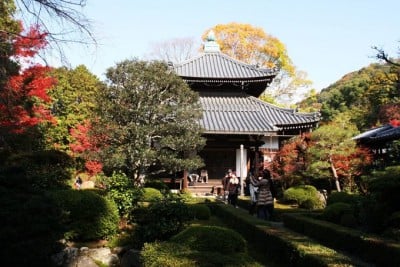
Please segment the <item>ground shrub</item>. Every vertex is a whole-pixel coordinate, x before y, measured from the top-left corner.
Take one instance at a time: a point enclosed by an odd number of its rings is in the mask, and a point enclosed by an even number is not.
[[[191,206],[190,204],[190,209],[191,209],[194,215],[194,218],[200,220],[209,220],[211,213],[210,209],[207,205],[203,204],[192,204]]]
[[[163,194],[157,189],[153,188],[144,188],[143,191],[143,195],[140,199],[140,201],[145,202],[153,202],[158,201],[163,198]]]
[[[136,207],[139,200],[142,197],[143,193],[141,189],[133,186],[132,180],[123,173],[119,172],[114,172],[111,177],[104,176],[100,176],[97,182],[102,185],[105,189],[107,197],[113,200],[117,206],[120,217],[127,217],[130,213],[133,208]]]
[[[354,216],[353,213],[353,209],[351,205],[346,203],[337,202],[328,206],[324,209],[322,214],[321,217],[325,220],[335,223],[339,224],[341,221],[342,216],[345,214],[350,214]]]
[[[241,235],[234,231],[230,229],[222,227],[214,226],[191,226],[171,238],[170,241],[179,244],[183,245],[193,250],[202,251],[217,251],[224,254],[230,254],[234,253],[247,252],[247,244],[245,239]]]
[[[51,266],[50,256],[58,250],[61,244],[57,241],[63,238],[63,231],[61,223],[58,220],[61,214],[51,198],[41,193],[34,194],[18,191],[0,186],[0,202],[3,206],[0,210],[0,219],[1,223],[0,232],[0,254],[2,266]]]
[[[162,243],[156,242],[152,243],[146,243],[143,248],[141,252],[141,256],[143,261],[143,266],[154,266],[175,267],[179,267],[196,266],[195,260],[188,257],[182,256],[190,254],[189,249],[185,247],[178,244],[165,242]]]
[[[373,178],[368,180],[367,179],[367,183],[368,189],[370,194],[375,196],[378,201],[385,204],[392,212],[396,211],[400,211],[400,166],[394,166],[390,167],[387,167],[384,171],[380,171],[373,174]]]
[[[318,209],[322,208],[324,204],[322,202],[319,198],[317,189],[315,187],[308,185],[301,185],[299,186],[295,186],[288,189],[284,191],[283,200],[284,202],[289,203],[293,203],[297,204],[301,208],[314,209]]]
[[[169,189],[167,185],[162,180],[156,179],[150,179],[145,181],[144,187],[149,188],[153,188],[157,189],[162,192],[169,191]]]
[[[50,150],[48,151],[44,151],[11,155],[5,162],[2,162],[0,170],[0,185],[2,184],[7,187],[19,188],[27,192],[47,190],[64,189],[69,187],[68,183],[72,173],[73,161],[67,154],[59,151]]]
[[[143,263],[143,266],[152,266],[175,267],[200,266],[211,267],[211,266],[250,267],[262,267],[245,253],[232,253],[234,254],[221,253],[218,251],[206,251],[208,252],[193,250],[184,245],[173,242],[154,242],[152,243],[146,243],[141,251],[141,255]]]
[[[327,205],[330,205],[338,202],[345,203],[349,204],[353,206],[356,206],[361,199],[360,200],[361,197],[359,195],[347,193],[348,192],[340,192],[334,191],[336,192],[332,192],[328,197],[327,201]]]
[[[188,205],[176,198],[164,198],[157,202],[153,202],[146,208],[141,208],[133,210],[131,217],[132,221],[137,224],[135,230],[135,237],[138,241],[138,244],[142,244],[146,242],[152,242],[156,240],[164,241],[168,239],[182,230],[187,226],[189,221],[193,219],[193,214]]]
[[[69,240],[81,240],[79,241],[94,240],[108,238],[116,233],[119,219],[117,206],[112,200],[103,197],[89,190],[62,190],[51,192],[50,195],[57,207],[62,211],[62,215],[60,219],[65,228],[65,238]]]

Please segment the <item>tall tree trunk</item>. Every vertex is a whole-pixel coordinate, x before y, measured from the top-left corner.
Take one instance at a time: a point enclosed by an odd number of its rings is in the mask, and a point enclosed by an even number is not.
[[[184,190],[188,188],[188,172],[185,168],[183,175],[182,189]]]
[[[338,177],[336,169],[331,158],[331,156],[329,160],[330,162],[330,167],[332,171],[335,181],[336,188],[338,192],[341,192],[341,190]]]

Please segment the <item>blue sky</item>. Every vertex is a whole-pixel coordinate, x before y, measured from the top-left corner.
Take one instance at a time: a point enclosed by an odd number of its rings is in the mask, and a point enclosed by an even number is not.
[[[396,0],[253,0],[163,0],[116,0],[112,1],[98,0],[89,0],[83,11],[92,21],[94,30],[99,42],[97,49],[88,49],[73,45],[66,55],[73,67],[82,63],[102,79],[107,68],[115,66],[116,62],[135,57],[142,58],[150,52],[152,44],[176,38],[193,37],[200,45],[202,33],[213,26],[232,22],[247,23],[263,29],[267,33],[276,37],[286,45],[289,56],[298,69],[306,72],[315,89],[320,90],[333,83],[349,72],[354,71],[375,62],[373,46],[381,47],[395,57],[400,46],[400,1]]]

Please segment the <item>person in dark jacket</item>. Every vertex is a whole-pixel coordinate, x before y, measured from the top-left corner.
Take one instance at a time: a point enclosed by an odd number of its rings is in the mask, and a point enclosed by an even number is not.
[[[259,188],[258,189],[258,195],[256,204],[257,206],[257,217],[262,219],[269,220],[270,220],[273,214],[274,206],[274,197],[272,193],[273,189],[272,190],[273,187],[271,175],[269,170],[265,169],[263,172],[261,180],[257,181],[255,181],[254,185]]]

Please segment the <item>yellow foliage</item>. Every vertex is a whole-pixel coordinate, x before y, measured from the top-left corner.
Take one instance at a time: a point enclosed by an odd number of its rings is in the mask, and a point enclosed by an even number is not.
[[[210,30],[214,31],[218,43],[222,52],[238,60],[251,64],[272,68],[276,68],[284,70],[291,76],[295,76],[295,69],[288,55],[285,45],[277,38],[268,34],[261,28],[252,26],[253,25],[233,22],[226,24],[219,24],[208,30],[202,35],[203,40],[205,40]]]

